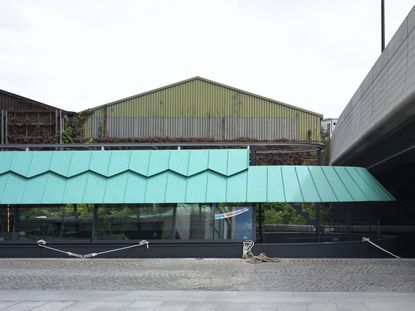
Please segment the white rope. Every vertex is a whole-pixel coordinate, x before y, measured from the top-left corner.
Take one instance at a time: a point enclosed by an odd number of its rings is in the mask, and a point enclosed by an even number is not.
[[[371,238],[362,237],[362,241],[367,242],[381,250],[394,257],[398,259],[400,259],[402,258],[390,252],[376,244],[369,239]]]
[[[251,251],[254,246],[254,242],[251,240],[247,240],[243,242],[243,250],[242,259],[247,259],[253,256],[254,256],[252,252]]]
[[[147,250],[149,247],[149,242],[145,240],[141,240],[138,244],[128,246],[115,249],[101,252],[96,253],[92,253],[84,255],[83,254],[83,258],[92,258],[97,256],[100,255],[113,252],[119,251],[132,248],[141,246],[146,245]]]
[[[46,246],[46,241],[45,241],[41,239],[37,241],[37,245],[40,247],[48,249],[62,253],[66,254],[66,255],[79,258],[83,258],[83,256],[79,254],[70,252],[69,251],[65,251],[57,249],[52,247]]]
[[[37,245],[40,247],[44,248],[58,252],[63,253],[69,256],[83,259],[84,258],[91,258],[104,254],[119,251],[136,247],[139,247],[145,245],[146,245],[147,250],[149,247],[149,242],[145,240],[141,240],[138,244],[128,246],[106,251],[94,253],[91,253],[83,255],[62,250],[56,248],[50,247],[46,245],[47,242],[41,239],[37,241]]]
[[[251,252],[255,244],[254,241],[250,240],[245,240],[243,243],[243,250],[242,259],[246,259],[248,263],[252,263],[254,264],[264,262],[279,262],[281,261],[277,258],[267,256],[264,252],[259,255],[255,255]]]

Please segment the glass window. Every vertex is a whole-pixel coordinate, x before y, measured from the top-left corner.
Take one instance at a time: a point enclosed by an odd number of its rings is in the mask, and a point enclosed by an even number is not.
[[[235,205],[234,206],[219,204],[202,205],[196,204],[178,204],[176,212],[176,225],[175,238],[183,240],[201,239],[202,240],[241,240],[252,239],[252,229],[253,223],[251,206]]]
[[[93,237],[97,240],[173,240],[244,240],[253,238],[253,210],[251,206],[232,204],[148,204],[126,205],[75,205],[61,206],[40,206],[0,208],[0,240],[35,240],[42,239],[46,240],[79,239],[89,240]]]
[[[11,240],[13,236],[13,228],[14,210],[13,208],[5,207],[1,207],[0,210],[0,241],[9,240]]]
[[[15,232],[17,240],[32,240],[43,239],[47,240],[62,239],[91,239],[93,212],[93,206],[89,205],[68,205],[56,207],[24,207],[16,208],[16,227]]]
[[[149,239],[172,239],[173,217],[175,205],[169,205],[147,204],[148,205],[124,206],[107,206],[99,207],[98,212],[98,216],[96,238],[103,240],[126,240]]]

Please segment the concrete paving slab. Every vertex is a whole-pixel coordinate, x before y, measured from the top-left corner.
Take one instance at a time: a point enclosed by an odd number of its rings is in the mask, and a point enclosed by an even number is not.
[[[164,302],[159,306],[154,309],[154,310],[159,311],[183,311],[191,304],[188,302],[183,302],[167,301],[169,302]]]
[[[346,303],[348,302],[343,302],[341,303],[337,303],[337,311],[369,311],[369,309],[364,302],[354,302]]]
[[[241,311],[245,311],[248,309],[248,305],[246,303],[234,302],[219,302],[215,310],[220,311]]]
[[[84,293],[91,298],[88,302],[83,296],[81,300],[77,300],[76,296],[80,291],[30,291],[30,299],[28,299],[28,291],[18,291],[5,291],[8,293],[13,292],[13,300],[0,290],[0,302],[3,307],[18,310],[20,306],[30,306],[30,308],[20,308],[24,310],[83,310],[121,310],[125,311],[142,310],[213,310],[272,310],[293,310],[344,311],[395,310],[414,310],[415,302],[415,295],[411,293],[328,293],[323,293],[281,292],[254,292],[255,296],[250,292],[230,292],[224,291],[212,296],[210,292],[190,291],[178,291],[168,294],[164,292],[162,296],[157,299],[153,298],[160,295],[160,292],[153,293],[146,291],[146,293],[114,291],[102,292],[88,291]],[[251,300],[238,301],[237,299],[244,295],[253,299]],[[270,299],[271,296],[274,301],[265,301],[259,302],[258,299]],[[40,297],[43,299],[34,301],[32,297]],[[151,299],[146,299],[145,296],[151,296]],[[51,300],[43,300],[48,296]],[[135,299],[143,294],[139,300]],[[116,299],[111,301],[112,296]]]
[[[247,311],[277,311],[277,305],[274,303],[267,303],[261,302],[263,303],[249,303],[248,306]]]
[[[119,311],[117,310],[123,311],[131,305],[131,302],[129,301],[119,301],[115,302],[103,301],[101,303],[91,310],[96,311]]]
[[[9,306],[12,306],[18,303],[15,301],[0,301],[0,310],[1,310]]]
[[[217,307],[217,304],[212,302],[193,302],[189,304],[189,306],[184,310],[187,311],[215,311]]]
[[[81,302],[77,302],[65,308],[64,311],[87,311],[96,310],[100,308],[97,308],[103,304],[103,302],[95,302],[97,301],[87,302],[83,301]]]
[[[155,308],[161,305],[162,303],[162,301],[147,301],[143,300],[145,301],[137,301],[133,303],[128,307],[130,308]]]
[[[40,306],[30,309],[33,311],[58,311],[62,310],[68,306],[69,306],[75,303],[74,301],[62,301],[56,302],[58,301],[52,301],[54,302],[49,302]]]
[[[307,311],[307,303],[297,302],[294,302],[290,303],[278,303],[277,306],[277,310],[280,311]]]
[[[335,303],[317,302],[312,302],[307,304],[307,311],[337,311],[337,307]]]
[[[28,311],[33,309],[36,307],[38,307],[48,303],[47,301],[24,301],[17,303],[10,306],[4,309],[1,309],[3,311],[3,310],[10,311]]]

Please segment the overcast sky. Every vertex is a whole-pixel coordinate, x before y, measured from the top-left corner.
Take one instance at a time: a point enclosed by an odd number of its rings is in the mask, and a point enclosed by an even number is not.
[[[327,117],[338,117],[380,54],[380,0],[159,0],[0,0],[0,88],[27,97],[68,110],[79,111],[193,77],[199,76],[323,114]],[[386,38],[388,42],[415,3],[415,0],[386,0]]]

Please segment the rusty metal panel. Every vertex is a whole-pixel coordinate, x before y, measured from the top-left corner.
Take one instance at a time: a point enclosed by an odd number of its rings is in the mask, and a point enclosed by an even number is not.
[[[0,110],[27,110],[29,109],[47,111],[53,111],[58,108],[56,108],[42,103],[25,97],[2,90],[0,90]]]
[[[4,139],[5,133],[4,125],[5,119],[5,111],[3,110],[1,110],[0,117],[0,144],[4,144],[5,142],[5,137]]]
[[[141,137],[158,136],[181,137],[210,137],[218,139],[234,139],[240,137],[248,137],[260,139],[267,139],[286,138],[296,140],[320,141],[320,123],[322,115],[276,101],[198,77],[125,99],[96,108],[93,114],[88,118],[85,128],[86,136],[98,137],[100,124],[105,124],[108,136],[113,137]]]
[[[0,90],[0,110],[2,114],[0,121],[1,135],[0,143],[45,143],[56,142],[58,135],[61,137],[63,126],[63,116],[61,110],[58,117],[56,114],[57,109],[51,106],[23,97],[19,95]]]

